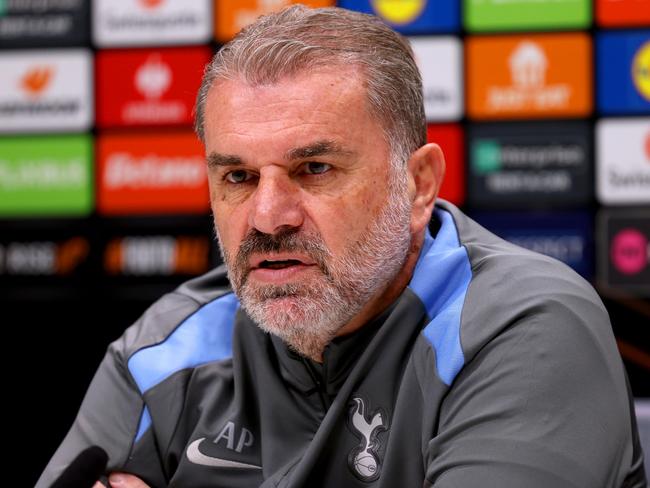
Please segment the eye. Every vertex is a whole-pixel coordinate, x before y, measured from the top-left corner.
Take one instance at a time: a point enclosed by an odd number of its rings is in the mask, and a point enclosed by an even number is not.
[[[307,162],[303,167],[306,174],[314,175],[318,175],[323,174],[331,170],[332,168],[331,164],[316,162]]]
[[[251,179],[252,175],[248,172],[244,170],[237,170],[229,172],[225,175],[224,179],[230,183],[238,184],[243,183]]]

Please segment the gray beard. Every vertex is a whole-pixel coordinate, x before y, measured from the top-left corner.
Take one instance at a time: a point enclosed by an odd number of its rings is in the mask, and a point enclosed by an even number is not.
[[[406,177],[391,178],[387,202],[359,240],[353,243],[340,258],[334,258],[324,244],[320,235],[295,233],[286,238],[279,238],[277,244],[267,244],[262,237],[258,243],[254,237],[248,237],[244,240],[236,257],[230,256],[218,242],[234,290],[246,312],[261,329],[279,337],[292,349],[304,356],[320,361],[325,346],[335,337],[339,330],[352,320],[373,297],[386,289],[403,267],[411,244],[410,226],[411,206],[407,193]],[[247,280],[248,255],[253,252],[267,252],[272,250],[294,251],[299,250],[311,256],[318,264],[321,276],[307,281],[280,285],[260,285]]]

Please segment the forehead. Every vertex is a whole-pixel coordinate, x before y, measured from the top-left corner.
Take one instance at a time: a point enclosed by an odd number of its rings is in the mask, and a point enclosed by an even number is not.
[[[307,73],[302,72],[290,77],[283,78],[274,83],[254,86],[240,80],[217,80],[208,93],[205,114],[205,130],[206,148],[217,145],[229,137],[254,137],[266,134],[273,134],[280,137],[284,134],[298,136],[302,133],[309,133],[316,139],[338,139],[344,141],[364,133],[381,133],[381,128],[368,109],[366,90],[360,70],[353,67],[321,68]]]

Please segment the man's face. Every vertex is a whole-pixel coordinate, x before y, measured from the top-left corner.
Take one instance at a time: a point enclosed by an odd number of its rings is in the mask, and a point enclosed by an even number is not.
[[[212,208],[221,248],[232,284],[246,311],[264,329],[279,336],[304,355],[319,358],[323,348],[371,299],[384,291],[403,266],[410,243],[410,205],[406,188],[406,178],[391,173],[389,148],[377,121],[368,113],[360,76],[353,68],[303,73],[270,85],[252,87],[237,81],[219,81],[210,92],[206,103],[205,137]]]

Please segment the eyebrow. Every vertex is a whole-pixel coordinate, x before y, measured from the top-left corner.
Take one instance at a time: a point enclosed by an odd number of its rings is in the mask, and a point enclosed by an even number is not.
[[[230,166],[235,166],[243,164],[242,160],[239,156],[224,154],[220,154],[215,152],[211,152],[207,157],[207,164],[209,167]]]
[[[311,158],[319,156],[330,155],[350,155],[354,152],[342,148],[338,143],[330,140],[321,140],[310,144],[288,150],[284,155],[284,159],[288,161]],[[241,157],[234,155],[212,152],[207,157],[207,163],[209,167],[238,166],[244,164]]]
[[[338,143],[330,140],[322,140],[304,146],[291,149],[285,153],[285,159],[289,161],[293,160],[310,158],[319,156],[330,155],[352,155],[351,151],[343,149]]]

